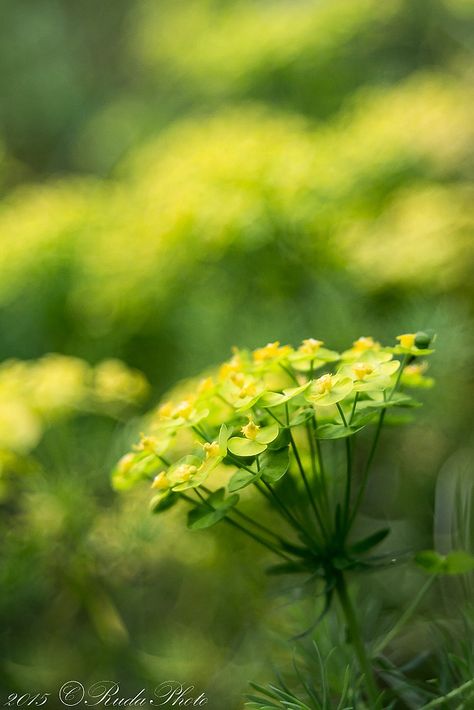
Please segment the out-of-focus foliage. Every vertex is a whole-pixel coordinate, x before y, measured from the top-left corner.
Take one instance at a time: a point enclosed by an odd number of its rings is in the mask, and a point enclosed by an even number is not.
[[[95,414],[119,419],[132,413],[134,409],[144,401],[149,389],[148,383],[140,372],[128,368],[118,360],[105,360],[94,367],[79,358],[50,354],[36,361],[5,360],[0,366],[0,502],[11,497],[16,491],[17,475],[34,470],[37,464],[31,454],[36,448],[47,431],[53,429],[57,424],[79,416]]]
[[[434,372],[439,385],[429,413],[422,412],[399,446],[388,435],[381,443],[390,474],[373,480],[365,510],[366,516],[391,521],[401,549],[432,548],[430,521],[435,474],[472,432],[472,204],[472,3],[467,0],[323,0],[316,2],[273,0],[80,0],[5,0],[0,29],[0,146],[0,358],[40,358],[53,350],[94,363],[115,357],[143,370],[160,394],[177,380],[223,358],[232,344],[299,340],[313,333],[338,347],[361,332],[384,340],[403,328],[435,327],[439,334]],[[29,405],[31,452],[10,453],[29,475],[15,477],[20,495],[5,505],[2,577],[2,685],[30,690],[38,682],[46,690],[67,677],[115,677],[132,690],[165,675],[208,685],[216,707],[239,707],[238,695],[261,665],[263,620],[277,605],[263,604],[262,579],[252,566],[256,551],[211,533],[194,543],[171,512],[167,523],[139,517],[143,499],[119,505],[108,483],[108,471],[136,434],[133,420],[118,437],[116,414],[89,393],[82,414],[45,420]],[[388,624],[411,599],[416,583],[398,574],[379,587],[383,620]],[[392,651],[405,660],[436,646],[420,619],[415,632]],[[13,401],[0,436],[22,437],[17,405]],[[432,599],[425,614],[444,614]]]
[[[6,340],[15,351],[28,330],[28,347],[42,349],[49,343],[93,356],[102,356],[115,347],[124,358],[137,361],[148,371],[159,361],[161,372],[172,362],[188,363],[190,341],[202,361],[206,349],[230,344],[224,332],[229,309],[236,309],[232,339],[247,329],[249,321],[263,316],[265,299],[279,299],[273,318],[289,318],[296,305],[303,323],[312,323],[306,295],[314,291],[313,309],[319,300],[313,277],[320,269],[352,269],[364,285],[379,289],[397,286],[443,288],[466,282],[473,256],[467,229],[472,222],[467,156],[472,149],[471,105],[466,98],[466,82],[427,74],[417,76],[389,92],[385,90],[360,95],[350,111],[327,127],[316,130],[296,116],[273,116],[264,108],[229,109],[218,115],[178,125],[144,148],[126,163],[117,182],[80,181],[18,190],[6,199],[0,212],[0,232],[7,237],[2,257],[4,277],[0,290],[1,300],[7,305]],[[243,301],[241,284],[246,275],[255,283],[254,298]],[[282,281],[290,303],[277,296]],[[161,333],[168,335],[162,349],[157,341]],[[22,300],[25,282],[31,284]],[[137,338],[143,349],[137,356]],[[422,243],[413,249],[414,237]]]
[[[135,51],[159,87],[169,81],[176,91],[203,99],[258,97],[320,117],[338,109],[347,95],[361,85],[373,84],[386,85],[401,79],[422,67],[435,67],[451,62],[464,48],[468,38],[467,23],[474,18],[468,3],[438,0],[396,0],[387,4],[372,0],[344,0],[316,2],[252,1],[189,0],[155,3],[143,0],[136,24]]]

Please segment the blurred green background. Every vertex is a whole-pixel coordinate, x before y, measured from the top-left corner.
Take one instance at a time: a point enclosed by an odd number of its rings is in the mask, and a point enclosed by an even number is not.
[[[385,489],[375,480],[365,509],[366,517],[393,521],[395,545],[417,549],[433,545],[432,512],[438,544],[450,546],[445,520],[456,515],[454,498],[474,495],[469,466],[473,413],[473,129],[472,58],[474,7],[470,0],[102,0],[3,0],[0,30],[0,274],[0,359],[32,360],[54,351],[95,363],[114,357],[143,372],[151,384],[148,406],[177,381],[225,358],[232,344],[254,347],[272,340],[295,343],[310,335],[341,349],[362,334],[391,342],[398,333],[433,327],[439,334],[432,370],[438,381],[414,427],[385,436]],[[49,417],[30,444],[5,438],[1,469],[1,685],[4,691],[50,691],[72,677],[86,683],[110,677],[130,691],[172,677],[207,690],[212,708],[239,708],[247,680],[270,675],[268,663],[287,636],[290,613],[263,574],[261,552],[222,531],[188,534],[174,514],[157,520],[146,512],[147,490],[122,499],[110,490],[109,471],[136,431],[138,407],[106,411],[74,402],[61,417]],[[376,586],[385,618],[407,603],[420,579],[408,573],[394,590],[390,575]],[[429,632],[414,634],[392,651],[398,660],[437,646]],[[12,400],[11,373],[0,379],[1,421]],[[431,616],[451,614],[440,595],[431,601]]]

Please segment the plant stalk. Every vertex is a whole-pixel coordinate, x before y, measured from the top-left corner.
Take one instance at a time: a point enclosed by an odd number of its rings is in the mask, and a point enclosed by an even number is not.
[[[378,693],[372,667],[365,648],[356,614],[349,595],[344,577],[341,572],[336,583],[336,589],[341,605],[343,611],[349,634],[349,639],[357,658],[360,669],[364,676],[364,681],[371,710],[375,710],[380,707],[378,700]]]

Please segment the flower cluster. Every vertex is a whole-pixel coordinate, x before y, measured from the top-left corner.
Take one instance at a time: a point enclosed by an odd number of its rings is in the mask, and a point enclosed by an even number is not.
[[[38,360],[30,361],[9,360],[0,364],[0,452],[10,452],[21,455],[28,453],[39,441],[45,428],[51,423],[79,413],[99,412],[114,416],[121,414],[127,406],[139,404],[148,393],[148,383],[140,372],[130,369],[118,360],[106,360],[93,367],[81,359],[55,354],[49,354]]]
[[[153,492],[152,509],[161,511],[182,497],[194,503],[210,492],[206,485],[224,482],[224,487],[229,495],[251,483],[274,483],[294,467],[297,450],[293,445],[300,429],[309,434],[309,448],[321,440],[347,438],[374,422],[380,413],[393,406],[412,406],[416,404],[412,398],[398,391],[402,385],[409,387],[425,387],[433,382],[424,375],[426,362],[419,363],[419,358],[430,354],[431,333],[400,334],[395,345],[386,348],[370,337],[361,337],[342,353],[327,348],[322,341],[312,338],[305,339],[297,348],[273,342],[252,351],[235,349],[230,359],[198,381],[180,399],[164,401],[147,419],[147,433],[141,435],[140,441],[118,463],[113,474],[115,489],[124,490],[143,480],[148,480]],[[190,499],[184,492],[193,493],[199,497]]]

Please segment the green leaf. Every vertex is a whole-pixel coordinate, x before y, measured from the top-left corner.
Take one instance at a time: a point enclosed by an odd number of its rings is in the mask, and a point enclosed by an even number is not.
[[[390,528],[386,528],[380,530],[361,540],[351,546],[351,552],[358,554],[363,553],[369,550],[377,545],[385,539],[390,532]]]
[[[311,420],[314,415],[314,410],[311,406],[311,408],[300,409],[290,420],[289,424],[290,428],[298,426],[307,422]]]
[[[231,478],[229,482],[228,487],[229,492],[233,492],[244,488],[259,480],[262,474],[262,470],[255,473],[254,474],[244,470],[238,470]]]
[[[261,461],[261,472],[262,479],[268,483],[275,483],[286,473],[289,467],[289,450],[287,446],[286,448],[277,450],[278,451],[267,450]]]
[[[236,505],[239,500],[239,496],[236,494],[225,497],[225,488],[222,487],[214,491],[210,494],[207,500],[208,504],[217,509],[228,509]]]
[[[465,551],[453,551],[446,556],[445,565],[445,574],[463,574],[474,570],[474,557]]]
[[[328,439],[339,439],[348,437],[354,435],[358,430],[351,427],[346,427],[341,424],[333,424],[329,423],[318,426],[316,432],[316,437],[323,440]]]
[[[164,511],[170,508],[176,504],[180,497],[169,489],[156,494],[151,500],[150,503],[150,509],[152,513],[159,513]]]
[[[230,437],[232,430],[225,425],[227,424],[222,424],[219,433],[218,440],[219,448],[219,452],[221,456],[225,456],[227,452],[227,443]]]
[[[462,574],[474,571],[474,556],[465,551],[455,551],[451,552],[445,556],[440,554],[433,550],[427,550],[421,552],[416,555],[415,560],[416,564],[424,569],[427,573],[434,574],[453,575]]]
[[[268,446],[268,450],[277,450],[285,448],[289,445],[290,441],[290,434],[289,429],[285,428],[281,428],[276,439],[271,442]]]
[[[257,433],[255,439],[258,443],[263,444],[268,444],[275,440],[278,436],[280,428],[277,422],[269,425],[261,428]]]
[[[214,525],[224,518],[228,512],[239,500],[239,496],[235,494],[225,498],[225,489],[221,488],[211,494],[208,498],[206,502],[189,511],[188,516],[187,525],[189,529],[195,530],[208,528]]]
[[[300,395],[303,392],[312,384],[308,382],[297,387],[286,389],[282,393],[270,392],[265,393],[261,398],[259,404],[266,408],[270,408],[281,405]]]
[[[260,443],[254,440],[248,439],[241,437],[233,437],[228,440],[228,450],[233,454],[237,456],[246,457],[255,456],[263,452],[267,448],[266,444]]]
[[[400,407],[408,407],[412,408],[421,407],[422,404],[408,395],[404,394],[396,393],[391,396],[390,399],[384,400],[382,395],[376,398],[375,393],[370,393],[373,395],[371,399],[360,401],[357,408],[362,409],[368,408],[383,409],[399,406]]]
[[[445,557],[432,550],[426,550],[418,553],[415,557],[415,563],[425,571],[431,574],[438,574],[444,571]]]
[[[203,505],[193,509],[188,513],[187,526],[189,529],[194,530],[209,528],[219,522],[226,514],[226,510],[210,510],[207,506]]]

